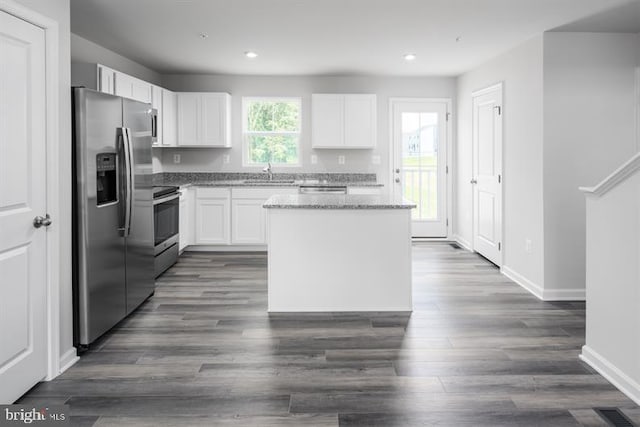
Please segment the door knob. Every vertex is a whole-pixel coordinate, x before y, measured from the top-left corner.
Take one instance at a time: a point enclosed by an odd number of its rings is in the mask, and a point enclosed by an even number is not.
[[[472,184],[477,184],[477,180],[475,179],[473,179],[469,182]]]
[[[39,228],[43,226],[46,227],[50,226],[52,223],[52,221],[48,213],[47,215],[46,213],[45,217],[40,216],[36,216],[33,221],[33,225],[35,228]]]

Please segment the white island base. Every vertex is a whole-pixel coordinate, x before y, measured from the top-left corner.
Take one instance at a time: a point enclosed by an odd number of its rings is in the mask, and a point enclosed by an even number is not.
[[[268,242],[268,312],[329,312],[352,311],[412,311],[412,272],[410,226],[410,209],[329,209],[269,208],[267,212]]]

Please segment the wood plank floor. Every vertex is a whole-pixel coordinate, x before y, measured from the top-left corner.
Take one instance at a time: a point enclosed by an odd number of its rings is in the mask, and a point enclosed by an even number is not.
[[[640,425],[640,408],[577,358],[584,339],[584,303],[543,303],[509,280],[483,258],[448,244],[414,244],[414,312],[410,315],[399,313],[267,315],[266,310],[266,254],[233,254],[185,253],[174,267],[158,280],[156,295],[93,347],[77,364],[54,381],[38,385],[21,399],[21,403],[70,405],[73,425],[92,426],[327,426],[464,426],[605,426],[592,407],[618,407]]]

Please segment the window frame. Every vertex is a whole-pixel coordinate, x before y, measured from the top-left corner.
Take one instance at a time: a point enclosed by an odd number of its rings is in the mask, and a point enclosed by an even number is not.
[[[250,162],[250,155],[249,136],[271,136],[273,135],[298,136],[297,147],[297,163],[270,163],[274,166],[287,168],[294,167],[301,167],[302,145],[302,97],[290,96],[248,96],[242,98],[242,157],[243,167],[250,167],[261,168],[267,166],[267,163]],[[295,102],[298,106],[298,132],[286,131],[271,132],[257,131],[248,131],[248,105],[252,102],[262,102]]]

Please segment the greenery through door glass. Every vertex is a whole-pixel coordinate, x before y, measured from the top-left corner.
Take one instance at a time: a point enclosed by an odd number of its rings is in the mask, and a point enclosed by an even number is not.
[[[269,162],[273,164],[299,164],[300,123],[300,101],[296,99],[273,99],[246,99],[244,109],[245,113],[244,124],[245,141],[249,164],[265,164]]]

